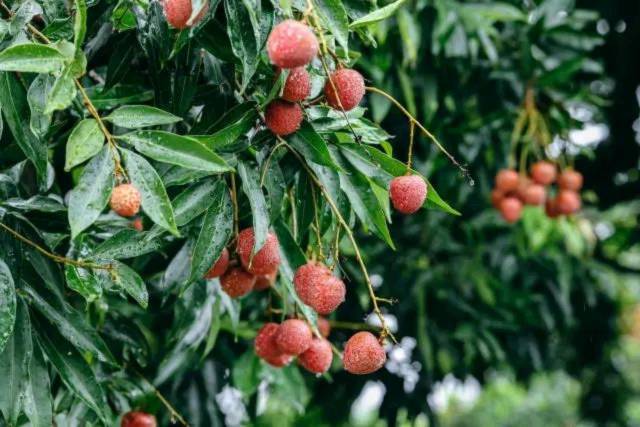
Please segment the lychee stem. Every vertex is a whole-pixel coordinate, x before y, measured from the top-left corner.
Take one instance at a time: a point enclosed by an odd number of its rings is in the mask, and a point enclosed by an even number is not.
[[[415,124],[412,120],[410,123],[409,142],[408,156],[407,163],[407,174],[410,174],[412,163],[412,155],[414,142],[415,132]]]
[[[316,233],[317,243],[317,248],[319,252],[319,257],[323,260],[324,258],[322,240],[318,215],[318,207],[315,188],[312,187],[312,191],[311,192],[314,210],[314,228]]]

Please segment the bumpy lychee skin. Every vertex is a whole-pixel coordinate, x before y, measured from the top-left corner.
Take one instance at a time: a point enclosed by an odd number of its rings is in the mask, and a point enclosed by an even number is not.
[[[345,370],[353,374],[362,375],[372,373],[380,369],[386,361],[386,354],[383,348],[374,335],[369,332],[361,331],[350,337],[346,344],[343,355],[343,363]]]
[[[325,84],[324,92],[327,102],[332,108],[340,110],[341,108],[348,111],[356,107],[363,98],[365,91],[364,79],[360,73],[351,69],[340,69],[333,72]]]
[[[268,363],[268,364],[274,367],[279,368],[283,367],[287,365],[292,361],[293,358],[294,357],[288,354],[280,354],[280,355],[270,358],[263,359]]]
[[[507,197],[501,202],[500,207],[500,212],[503,218],[509,223],[513,223],[517,221],[520,217],[522,213],[522,202],[518,199],[514,197]]]
[[[268,275],[277,271],[280,263],[280,259],[279,244],[276,236],[270,232],[267,235],[266,241],[260,250],[251,257],[254,245],[254,233],[253,228],[246,228],[239,233],[237,241],[237,252],[240,258],[242,264],[246,270],[254,275]]]
[[[580,210],[581,206],[581,200],[579,195],[577,192],[569,190],[561,190],[558,194],[556,198],[556,205],[559,213],[563,214],[568,215],[572,214]]]
[[[317,374],[321,374],[325,372],[330,368],[333,358],[332,349],[330,344],[326,339],[314,338],[311,343],[308,349],[299,356],[298,360],[301,366],[310,372]]]
[[[110,208],[119,215],[125,217],[130,217],[135,215],[140,211],[141,197],[140,192],[131,184],[120,184],[113,189],[110,200]]]
[[[273,272],[273,273],[265,275],[256,276],[256,282],[254,286],[254,290],[259,291],[265,290],[270,288],[275,282],[277,276],[277,272]]]
[[[303,113],[301,108],[298,104],[280,100],[273,100],[267,107],[265,111],[265,125],[275,134],[281,136],[285,136],[295,132],[298,130],[303,119]]]
[[[241,297],[249,293],[253,289],[255,282],[255,276],[239,267],[234,267],[229,270],[221,277],[220,281],[222,289],[232,298],[236,298]]]
[[[180,30],[188,27],[188,21],[192,12],[192,4],[191,0],[164,0],[162,2],[164,13],[168,23],[173,27]],[[208,10],[208,4],[206,4],[191,25],[197,24],[206,14]]]
[[[524,191],[522,201],[526,204],[535,206],[544,204],[546,197],[546,191],[543,185],[535,184],[530,184]]]
[[[553,183],[556,179],[557,173],[556,166],[548,161],[538,161],[531,166],[530,171],[531,178],[537,183],[543,185],[549,185]]]
[[[291,69],[285,82],[282,95],[282,99],[292,102],[297,102],[302,101],[309,96],[311,89],[311,85],[310,76],[307,70],[303,67],[296,67],[298,68]]]
[[[267,40],[267,53],[272,63],[278,67],[288,69],[304,66],[310,62],[317,55],[318,49],[318,41],[312,30],[306,25],[300,22],[292,20],[285,20],[274,27]]]
[[[225,246],[222,251],[219,257],[211,268],[206,272],[205,277],[207,279],[211,279],[222,276],[226,271],[229,265],[229,252]]]
[[[567,169],[560,174],[558,178],[558,185],[561,189],[565,190],[569,190],[577,192],[582,188],[583,184],[583,178],[582,174],[576,171],[571,169]]]
[[[346,291],[346,287],[343,281],[337,277],[333,276],[329,276],[326,280],[321,281],[315,288],[315,292],[310,297],[309,305],[318,313],[324,315],[332,313],[345,299]]]
[[[330,270],[323,264],[314,262],[308,262],[297,269],[295,273],[293,281],[296,292],[301,300],[306,304],[310,305],[313,296],[316,292],[316,289],[322,282],[327,280],[332,274]]]
[[[254,346],[255,352],[258,357],[265,359],[274,359],[283,354],[282,352],[278,347],[275,340],[275,337],[279,328],[278,324],[271,322],[265,324],[258,332],[255,339]]]
[[[331,329],[330,321],[323,317],[318,317],[317,320],[317,324],[318,330],[320,333],[322,337],[326,338],[330,335]]]
[[[517,190],[520,182],[519,174],[515,170],[509,169],[503,169],[498,172],[495,178],[495,188],[505,193],[511,192]]]
[[[157,427],[157,422],[155,416],[141,411],[132,411],[127,413],[122,417],[121,422],[121,427]]]
[[[281,324],[276,334],[275,339],[277,345],[281,352],[290,355],[299,355],[308,349],[312,340],[312,332],[309,326],[304,321],[297,319],[288,319]]]
[[[391,181],[389,192],[391,201],[395,209],[399,212],[405,214],[412,214],[418,211],[422,206],[427,196],[427,185],[423,178],[417,175],[408,175],[396,177]]]

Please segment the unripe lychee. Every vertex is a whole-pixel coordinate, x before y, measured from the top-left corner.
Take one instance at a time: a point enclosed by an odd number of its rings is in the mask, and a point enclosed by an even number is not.
[[[360,331],[350,337],[346,344],[343,355],[343,362],[345,370],[353,374],[361,375],[371,373],[376,371],[382,367],[386,361],[386,354],[384,349],[372,333],[364,331]]]
[[[308,305],[314,309],[317,313],[325,315],[329,314],[335,310],[345,299],[346,287],[343,281],[337,277],[331,275],[324,280],[319,282],[314,288],[315,292],[311,295],[310,300]]]
[[[141,201],[141,193],[131,184],[121,184],[113,188],[110,200],[110,208],[120,216],[129,217],[135,215],[139,212]]]
[[[297,131],[298,130],[303,119],[303,113],[301,108],[298,104],[280,100],[273,100],[267,107],[265,111],[265,125],[275,134],[281,136],[288,135]]]
[[[275,323],[271,322],[265,324],[258,332],[255,339],[254,346],[255,352],[258,357],[265,359],[273,359],[283,354],[282,352],[278,347],[275,341],[276,334],[279,329],[279,325]]]
[[[282,99],[292,102],[298,102],[304,100],[309,96],[311,89],[310,75],[304,67],[297,67],[290,70],[289,74],[285,82],[282,95]]]
[[[323,317],[319,316],[317,319],[317,327],[322,337],[326,338],[330,335],[331,329],[330,321]]]
[[[254,245],[254,233],[253,228],[246,228],[239,233],[237,240],[237,252],[243,265],[247,271],[255,275],[267,275],[276,272],[280,263],[280,259],[279,244],[277,238],[273,233],[269,232],[263,246],[251,258]]]
[[[423,178],[417,175],[408,175],[396,177],[391,181],[389,191],[391,202],[396,210],[404,214],[412,214],[419,210],[423,205],[427,195],[427,185]]]
[[[246,295],[253,289],[255,282],[255,276],[239,267],[234,267],[229,270],[221,277],[220,281],[222,289],[232,298],[237,298]]]
[[[499,209],[499,206],[502,200],[504,199],[505,195],[503,191],[498,189],[494,189],[491,193],[491,202],[494,207],[494,208]]]
[[[211,268],[206,272],[204,277],[207,279],[210,279],[222,276],[226,271],[229,265],[229,252],[225,246],[222,251],[219,257]]]
[[[157,422],[155,416],[141,411],[132,411],[127,413],[122,417],[121,422],[121,427],[157,427]]]
[[[254,286],[254,290],[259,291],[265,290],[271,287],[275,282],[277,275],[277,271],[270,274],[256,276],[256,282]]]
[[[340,110],[341,108],[348,111],[357,106],[363,98],[365,91],[364,79],[360,73],[352,69],[340,69],[333,72],[325,84],[324,92],[327,102],[332,108]]]
[[[518,199],[514,197],[507,197],[500,202],[500,207],[499,209],[502,216],[508,223],[513,223],[517,221],[520,217],[522,212],[522,202]]]
[[[332,349],[330,344],[326,339],[314,338],[311,343],[308,349],[299,356],[298,360],[301,366],[310,372],[318,374],[321,374],[327,371],[331,365],[333,357]]]
[[[164,13],[168,23],[173,27],[180,30],[189,26],[188,21],[192,13],[192,4],[191,0],[165,0],[161,2],[163,7]],[[208,2],[202,9],[198,15],[191,24],[192,26],[198,23],[206,14],[208,10]]]
[[[556,203],[557,209],[559,213],[567,215],[572,214],[580,210],[581,204],[581,200],[579,195],[577,192],[569,190],[561,190],[556,197]]]
[[[505,193],[511,192],[517,190],[520,180],[518,173],[514,170],[510,169],[503,169],[498,172],[495,178],[495,188]]]
[[[281,324],[275,336],[276,343],[281,352],[291,355],[298,355],[307,350],[311,343],[312,339],[312,332],[309,326],[304,321],[297,319],[288,319]]]
[[[300,22],[292,20],[285,20],[274,27],[269,35],[267,42],[267,53],[272,63],[278,67],[288,69],[303,66],[307,64],[317,55],[318,49],[318,42],[316,37],[310,27]]]
[[[287,365],[292,361],[293,358],[294,357],[288,354],[280,354],[280,355],[270,358],[263,359],[268,363],[268,364],[274,367],[279,368],[283,367]]]
[[[556,166],[548,161],[538,161],[531,166],[530,173],[532,179],[537,183],[543,185],[548,185],[552,184],[555,180],[557,175]]]
[[[297,295],[305,304],[309,305],[312,300],[312,296],[315,294],[315,290],[320,283],[328,279],[332,274],[330,270],[323,264],[314,262],[308,262],[296,270],[293,281]]]
[[[558,178],[558,185],[561,189],[565,190],[578,191],[582,188],[583,184],[583,177],[581,173],[571,169],[567,169],[560,174]]]
[[[524,191],[522,200],[525,204],[530,205],[540,205],[544,204],[546,197],[546,191],[543,185],[536,184],[529,184]]]

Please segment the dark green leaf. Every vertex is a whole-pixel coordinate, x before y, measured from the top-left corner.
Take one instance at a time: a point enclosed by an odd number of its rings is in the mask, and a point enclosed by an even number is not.
[[[24,72],[49,73],[57,71],[61,69],[64,63],[65,57],[56,49],[50,46],[33,43],[13,45],[0,53],[0,71],[13,71]]]
[[[304,158],[315,163],[338,170],[338,167],[332,158],[327,145],[323,138],[317,133],[311,124],[304,122],[300,129],[288,138],[291,144],[297,151],[301,153]]]
[[[87,7],[86,0],[74,0],[75,9],[74,26],[74,42],[76,50],[81,50],[85,38],[87,27]]]
[[[260,178],[255,165],[249,165],[239,161],[238,168],[238,174],[242,182],[242,188],[250,203],[252,214],[254,237],[254,245],[253,249],[254,253],[260,250],[266,241],[269,227],[269,215],[264,194],[260,185]]]
[[[16,316],[16,302],[15,285],[9,268],[1,258],[0,261],[0,352],[1,354],[9,337],[10,339],[14,327]]]
[[[350,23],[349,28],[354,29],[376,23],[389,17],[394,14],[397,9],[403,4],[405,0],[398,0],[374,11]]]
[[[139,231],[132,229],[124,229],[119,231],[93,250],[92,254],[92,258],[110,259],[125,259],[140,256],[160,249],[164,244],[160,232],[150,231]]]
[[[51,427],[53,423],[53,414],[51,388],[48,370],[39,349],[34,349],[29,368],[29,380],[25,389],[25,394],[23,404],[24,411],[31,425],[35,427]]]
[[[69,171],[74,167],[86,161],[98,153],[103,146],[104,142],[104,135],[95,119],[86,119],[79,122],[72,131],[67,141],[65,163],[65,171]]]
[[[181,226],[185,225],[209,208],[209,207],[214,200],[215,194],[218,188],[218,182],[210,179],[188,188],[177,196],[172,202],[174,209],[177,226]]]
[[[343,5],[341,0],[316,0],[315,4],[319,12],[321,18],[324,23],[326,28],[333,34],[338,42],[347,53],[348,51],[348,41],[349,25],[347,13]]]
[[[104,119],[111,122],[115,125],[126,128],[132,128],[132,129],[151,126],[172,124],[181,121],[181,118],[155,107],[144,105],[128,105],[117,108]]]
[[[114,265],[115,269],[113,272],[114,276],[114,283],[120,287],[126,292],[144,308],[148,307],[148,292],[145,284],[141,277],[131,268],[121,262],[115,261]]]
[[[247,0],[225,0],[225,10],[228,24],[227,29],[233,52],[242,64],[242,91],[246,88],[254,74],[258,63],[261,46],[259,14],[260,10],[255,10],[256,4]]]
[[[87,302],[93,301],[101,296],[102,290],[95,277],[91,273],[84,269],[71,265],[65,265],[65,274],[67,285],[68,287],[77,292],[85,298]]]

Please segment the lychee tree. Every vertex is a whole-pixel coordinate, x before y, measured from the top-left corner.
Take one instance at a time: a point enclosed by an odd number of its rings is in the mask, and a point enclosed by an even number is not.
[[[411,166],[411,151],[407,161],[393,156],[393,140],[359,105],[368,90],[394,101],[406,115],[412,146],[415,133],[422,133],[459,167],[425,126],[382,89],[366,85],[364,75],[352,68],[360,55],[350,42],[372,43],[374,26],[396,12],[403,0],[382,7],[350,1],[318,0],[277,4],[256,0],[135,2],[1,2],[0,99],[4,129],[0,146],[0,373],[0,414],[7,425],[67,425],[74,422],[110,425],[153,425],[169,421],[185,424],[191,422],[166,394],[188,386],[190,393],[211,393],[226,370],[231,370],[231,384],[249,400],[265,379],[292,393],[289,404],[299,409],[308,399],[300,369],[330,377],[330,371],[343,369],[354,374],[371,374],[382,367],[386,358],[383,344],[397,341],[380,308],[396,298],[376,294],[355,233],[371,234],[395,249],[388,225],[396,211],[407,214],[424,207],[457,214]],[[367,305],[379,321],[374,326],[335,311],[358,285],[366,289]],[[330,329],[348,326],[355,333],[347,343],[331,342]],[[349,281],[341,267],[341,259],[354,258],[360,275]]]

